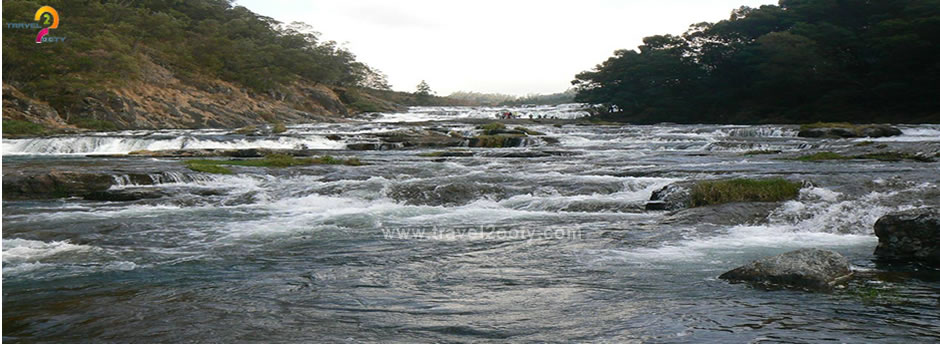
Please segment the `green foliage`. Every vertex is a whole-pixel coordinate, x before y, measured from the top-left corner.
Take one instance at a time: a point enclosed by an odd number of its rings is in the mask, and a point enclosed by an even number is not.
[[[494,135],[498,133],[498,132],[506,129],[505,125],[503,123],[499,122],[492,122],[478,127],[478,129],[480,129],[484,131],[487,135]]]
[[[185,161],[186,166],[195,171],[213,173],[221,173],[228,174],[233,172],[222,165],[237,166],[263,167],[272,168],[282,168],[296,166],[319,165],[336,165],[359,166],[365,165],[356,157],[345,159],[337,158],[327,155],[315,158],[296,158],[290,155],[284,154],[270,154],[261,159],[239,160],[227,160],[197,159]]]
[[[118,129],[116,125],[112,122],[90,118],[84,118],[71,121],[71,124],[81,128],[89,129],[97,131],[114,131]]]
[[[276,134],[282,133],[287,131],[287,127],[286,126],[283,122],[277,121],[272,124],[272,132]]]
[[[193,171],[206,173],[221,174],[233,174],[233,171],[230,169],[215,163],[210,160],[191,160],[183,162],[187,168]]]
[[[803,123],[821,120],[863,122],[940,121],[936,110],[940,104],[940,69],[936,64],[939,42],[935,33],[940,17],[940,2],[931,0],[831,1],[781,0],[779,4],[735,10],[730,19],[714,23],[696,23],[683,35],[648,36],[636,50],[620,50],[593,69],[577,74],[573,83],[577,91],[575,101],[603,105],[615,120],[642,123],[674,122],[687,123],[740,123],[773,122]]]
[[[735,202],[774,202],[792,199],[797,197],[801,188],[801,183],[791,182],[780,178],[759,180],[751,179],[738,179],[718,181],[704,181],[696,183],[693,187],[691,193],[691,206],[695,207]]]
[[[42,125],[20,120],[10,120],[4,119],[2,121],[3,127],[2,132],[4,136],[40,136],[46,134],[46,130]]]

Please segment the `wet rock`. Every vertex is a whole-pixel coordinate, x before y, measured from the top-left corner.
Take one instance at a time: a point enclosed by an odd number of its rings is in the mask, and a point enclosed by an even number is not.
[[[329,134],[331,135],[327,135],[326,138],[332,141],[338,141],[342,140],[342,137],[340,135],[334,134]]]
[[[458,206],[468,204],[481,198],[490,198],[496,200],[503,198],[505,191],[500,186],[496,185],[471,182],[473,183],[451,183],[438,185],[434,184],[400,184],[392,187],[387,195],[397,201],[412,205],[447,206]]]
[[[147,199],[153,199],[167,196],[166,192],[156,189],[141,188],[139,189],[112,189],[101,191],[97,191],[87,194],[83,198],[86,200],[115,202],[132,201]]]
[[[646,205],[646,210],[657,211],[668,211],[688,208],[691,203],[691,188],[694,182],[678,182],[666,186],[652,193],[649,201]]]
[[[733,282],[744,282],[758,287],[770,289],[792,289],[812,291],[827,291],[837,284],[851,277],[852,273],[847,259],[840,254],[829,250],[813,249],[802,249],[775,256],[760,259],[720,275],[719,278]]]
[[[776,202],[738,202],[684,209],[668,215],[662,222],[664,224],[677,224],[688,225],[699,224],[730,225],[757,224],[766,222],[768,216],[781,204]],[[647,211],[651,207],[647,203]]]
[[[4,200],[58,198],[63,197],[80,196],[106,190],[114,183],[114,179],[110,174],[66,171],[52,171],[44,174],[4,174],[3,179],[3,194]]]
[[[940,208],[921,208],[887,214],[879,219],[874,226],[875,235],[879,238],[879,243],[874,253],[879,259],[889,261],[919,263],[935,267],[940,267]]]
[[[869,125],[844,125],[829,127],[804,127],[800,129],[798,136],[808,138],[844,138],[867,137],[885,137],[901,135],[902,131],[895,127],[883,124],[873,124]]]

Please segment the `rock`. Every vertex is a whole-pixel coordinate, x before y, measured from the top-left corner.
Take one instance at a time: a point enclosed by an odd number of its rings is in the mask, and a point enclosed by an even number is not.
[[[879,238],[879,243],[874,253],[879,259],[887,261],[919,263],[935,267],[940,267],[940,208],[923,208],[891,213],[883,216],[874,224],[875,235]]]
[[[829,250],[813,249],[801,249],[775,256],[760,259],[720,275],[719,278],[733,282],[744,282],[759,287],[771,289],[793,289],[813,291],[826,291],[831,289],[834,285],[851,277],[852,273],[847,259],[838,253]]]
[[[880,137],[884,137],[897,136],[902,135],[902,131],[895,127],[887,125],[871,125],[860,128],[860,136],[865,137],[871,137],[875,138]]]
[[[428,184],[415,183],[409,184],[399,184],[392,187],[387,195],[397,201],[412,205],[447,206],[456,206],[465,205],[484,197],[488,197],[497,200],[502,199],[505,195],[505,190],[497,185],[472,182],[468,183]]]
[[[798,136],[808,138],[834,138],[877,137],[884,137],[901,135],[902,131],[895,127],[883,124],[872,124],[868,125],[863,125],[823,127],[804,127],[800,129]]]
[[[63,171],[52,171],[47,173],[26,175],[20,174],[7,174],[3,176],[3,194],[4,200],[23,199],[37,199],[79,196],[106,190],[114,183],[114,179],[110,174]]]
[[[781,205],[777,202],[737,202],[699,207],[680,210],[665,217],[662,222],[664,224],[680,224],[685,225],[702,224],[727,225],[758,224],[767,221],[767,217],[776,209]],[[649,202],[646,207],[647,210],[663,210],[661,209],[650,209],[650,204],[655,202]],[[657,201],[660,204],[666,204],[665,202]]]
[[[101,191],[97,191],[87,194],[83,197],[85,200],[104,201],[118,202],[123,201],[135,201],[145,199],[161,198],[167,195],[165,192],[157,189],[142,188],[140,189],[112,189]]]
[[[652,193],[649,201],[646,205],[646,210],[656,211],[661,210],[668,211],[688,208],[691,203],[691,188],[694,182],[678,182],[666,186]]]
[[[332,141],[338,141],[342,140],[342,137],[340,135],[334,134],[329,134],[331,135],[327,135],[326,138]]]

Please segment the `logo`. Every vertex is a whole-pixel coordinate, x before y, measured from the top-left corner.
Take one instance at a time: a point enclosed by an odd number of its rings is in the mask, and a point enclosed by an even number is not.
[[[59,22],[59,17],[57,12],[52,6],[43,6],[34,14],[34,21],[37,21],[42,28],[36,37],[36,43],[40,43],[47,41],[59,41],[59,38],[64,41],[64,37],[50,37],[46,41],[45,36],[49,34],[49,30],[58,28]]]

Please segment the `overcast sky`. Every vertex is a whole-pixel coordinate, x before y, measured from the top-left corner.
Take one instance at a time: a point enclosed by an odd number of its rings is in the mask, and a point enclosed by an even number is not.
[[[576,73],[589,69],[608,58],[615,49],[636,48],[644,37],[657,34],[681,34],[691,23],[727,19],[733,9],[744,5],[756,7],[777,2],[769,0],[582,0],[574,1],[485,0],[463,1],[421,0],[331,0],[311,1],[275,0],[237,0],[236,4],[283,22],[303,21],[311,25],[327,40],[342,42],[362,61],[386,73],[394,89],[411,92],[421,80],[426,80],[433,90],[442,96],[459,90],[520,95],[565,91]]]

